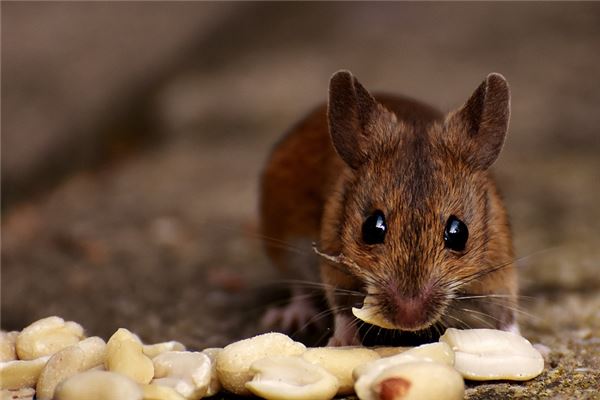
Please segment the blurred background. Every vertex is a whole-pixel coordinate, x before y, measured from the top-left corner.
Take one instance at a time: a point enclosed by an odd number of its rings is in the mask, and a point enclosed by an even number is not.
[[[50,313],[78,321],[91,333],[107,337],[122,325],[149,341],[177,339],[192,347],[220,346],[258,331],[255,321],[262,310],[255,294],[276,278],[263,254],[257,231],[257,186],[262,165],[273,143],[310,108],[326,99],[329,76],[338,69],[350,69],[368,89],[407,94],[448,111],[460,106],[490,71],[504,73],[512,88],[512,113],[509,137],[495,170],[511,216],[519,259],[523,295],[521,323],[526,336],[561,350],[555,365],[600,370],[600,3],[234,3],[2,2],[2,124],[2,244],[1,329],[18,329]]]

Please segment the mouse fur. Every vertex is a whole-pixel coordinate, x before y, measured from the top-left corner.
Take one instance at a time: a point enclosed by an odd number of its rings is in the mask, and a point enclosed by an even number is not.
[[[322,282],[334,325],[329,345],[354,345],[366,342],[360,328],[366,325],[352,316],[351,307],[360,307],[366,293],[372,294],[377,312],[399,332],[441,332],[447,327],[516,330],[515,315],[517,285],[512,240],[506,211],[492,175],[489,169],[501,151],[508,128],[510,112],[510,93],[506,80],[499,74],[489,74],[461,108],[445,114],[426,104],[403,96],[371,95],[349,71],[339,71],[331,77],[328,103],[318,107],[301,120],[274,146],[262,174],[260,193],[261,229],[269,259],[285,274],[306,280]],[[444,227],[450,215],[456,216],[468,226],[469,236],[464,251],[457,252],[444,247]],[[361,227],[375,209],[385,213],[387,232],[383,244],[365,244],[361,237]],[[314,241],[321,256],[310,252],[295,253],[272,243],[286,243],[304,247]],[[297,300],[301,298],[302,287],[294,288]]]

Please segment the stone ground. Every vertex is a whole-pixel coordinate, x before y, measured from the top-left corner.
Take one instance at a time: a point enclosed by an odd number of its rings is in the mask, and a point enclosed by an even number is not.
[[[600,80],[600,5],[596,3],[481,4],[250,4],[228,8],[196,6],[199,29],[186,28],[176,15],[192,13],[175,4],[170,12],[159,11],[165,27],[189,29],[192,34],[179,33],[179,43],[163,45],[178,54],[175,66],[166,50],[153,59],[163,70],[145,75],[140,89],[123,90],[131,80],[120,77],[119,86],[106,95],[105,89],[114,83],[109,73],[59,96],[65,96],[48,117],[30,128],[24,108],[58,83],[38,77],[36,90],[28,90],[29,78],[45,72],[25,61],[15,68],[7,46],[18,46],[28,24],[43,32],[44,19],[65,29],[64,43],[81,34],[101,36],[114,29],[81,31],[76,22],[111,24],[109,4],[100,17],[79,3],[78,13],[59,3],[47,6],[67,9],[40,12],[33,26],[28,11],[8,13],[4,2],[2,40],[2,160],[2,329],[18,329],[51,313],[80,322],[90,333],[107,337],[119,327],[127,327],[147,341],[176,339],[193,348],[223,345],[259,332],[256,320],[284,286],[265,260],[256,226],[257,178],[272,143],[305,111],[326,97],[328,77],[339,68],[351,69],[368,88],[406,93],[448,110],[459,106],[489,71],[502,72],[511,83],[513,112],[508,142],[495,170],[512,218],[521,276],[522,295],[520,321],[525,337],[550,349],[544,374],[529,383],[468,384],[467,398],[599,398],[600,378]],[[98,112],[76,124],[55,129],[61,140],[76,144],[27,152],[31,133],[64,119],[80,104],[72,98],[85,89],[103,94]],[[21,174],[4,162],[18,146],[21,165],[30,165],[34,172]],[[50,65],[68,67],[58,41],[57,51],[44,53]],[[50,36],[37,33],[26,45],[34,49]],[[131,12],[154,26],[156,14]],[[120,55],[124,63],[139,59],[133,50]],[[7,12],[20,30],[11,30],[4,24]],[[70,12],[75,13],[75,22],[56,24]],[[81,154],[91,154],[95,162],[80,162]],[[131,69],[130,76],[140,76],[141,70]],[[138,34],[138,41],[155,40]]]

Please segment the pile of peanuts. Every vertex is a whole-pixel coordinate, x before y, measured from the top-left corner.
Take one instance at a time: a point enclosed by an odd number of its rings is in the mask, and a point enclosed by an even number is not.
[[[525,338],[506,332],[486,329],[468,330],[448,329],[438,342],[413,348],[369,347],[308,348],[281,333],[268,333],[233,343],[222,349],[212,348],[199,352],[187,351],[182,344],[174,341],[149,345],[144,343],[134,334],[123,328],[116,331],[107,342],[98,337],[85,337],[83,328],[79,324],[56,317],[49,317],[35,322],[19,332],[2,332],[0,338],[0,384],[3,399],[72,400],[81,399],[194,400],[215,395],[222,389],[237,395],[256,396],[271,400],[328,400],[339,395],[355,394],[362,400],[425,399],[462,399],[464,395],[464,379],[479,380],[529,380],[540,374],[544,365],[543,359]]]

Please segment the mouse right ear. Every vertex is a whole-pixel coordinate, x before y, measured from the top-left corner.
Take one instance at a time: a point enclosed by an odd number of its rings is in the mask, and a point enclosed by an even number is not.
[[[358,168],[368,157],[370,147],[377,142],[386,143],[393,130],[396,121],[395,116],[378,103],[374,98],[349,71],[342,70],[335,73],[330,80],[328,111],[328,118],[329,130],[334,147],[337,152],[347,165],[354,169]]]
[[[503,76],[497,73],[491,73],[487,77],[474,92],[466,103],[457,111],[449,115],[446,121],[446,133],[445,140],[448,146],[461,155],[468,163],[477,168],[485,170],[495,162],[502,148],[508,128],[510,112],[510,93],[507,81]]]

